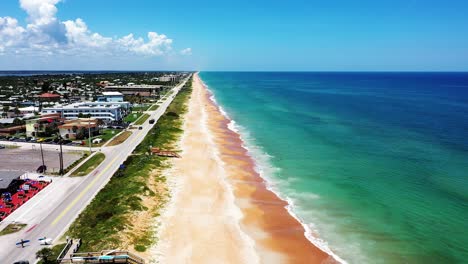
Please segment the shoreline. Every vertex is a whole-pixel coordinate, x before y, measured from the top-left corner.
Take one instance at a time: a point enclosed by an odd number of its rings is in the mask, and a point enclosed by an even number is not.
[[[191,252],[181,254],[171,262],[171,259],[165,259],[164,263],[172,263],[183,260],[187,262],[199,262],[208,263],[217,261],[235,263],[337,263],[337,260],[312,243],[306,236],[306,228],[289,209],[291,205],[282,199],[269,188],[268,184],[257,171],[256,162],[245,145],[239,133],[235,130],[234,123],[216,102],[213,95],[195,73],[192,97],[189,103],[189,113],[185,116],[184,133],[181,140],[182,159],[174,162],[175,173],[169,177],[184,177],[175,179],[177,190],[173,190],[173,197],[162,220],[160,243],[157,247],[163,258],[175,253],[177,248],[182,253],[190,246]],[[206,175],[202,180],[221,187],[216,193],[215,198],[206,195],[203,199],[220,200],[219,192],[223,192],[225,210],[215,211],[221,215],[208,215],[214,212],[203,212],[207,215],[191,215],[191,221],[198,221],[198,218],[206,219],[221,216],[216,223],[209,227],[219,231],[218,226],[228,227],[231,232],[227,237],[219,238],[220,233],[213,233],[210,239],[218,239],[224,241],[215,246],[196,245],[207,241],[207,235],[202,235],[203,239],[191,236],[191,246],[181,242],[175,236],[188,232],[193,234],[195,230],[185,230],[181,232],[179,228],[188,229],[178,218],[184,217],[188,210],[193,210],[196,205],[193,197],[184,193],[187,189],[184,185],[194,183],[194,173],[190,170],[184,171],[182,161],[186,156],[197,152],[193,148],[203,137],[210,141],[205,150],[197,153],[211,157],[215,162],[203,160],[195,165],[203,167],[210,163],[208,172],[211,176]],[[217,252],[216,256],[209,254],[202,256],[191,251],[200,247],[211,252]],[[200,131],[195,139],[193,122],[204,127],[204,131]],[[195,112],[202,113],[197,119]],[[182,176],[181,171],[188,175]],[[230,254],[218,254],[223,252]]]

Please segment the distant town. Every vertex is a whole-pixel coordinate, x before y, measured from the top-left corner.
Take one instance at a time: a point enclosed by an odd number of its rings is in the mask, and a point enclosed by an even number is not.
[[[155,102],[189,73],[180,73],[154,72],[144,73],[132,73],[75,74],[61,75],[6,76],[0,77],[0,140],[5,140],[23,142],[35,142],[40,141],[55,143],[61,138],[65,140],[64,144],[83,144],[80,140],[87,139],[90,135],[97,143],[104,128],[125,128],[139,116],[138,110],[144,110],[146,106]],[[132,110],[137,110],[136,114],[132,116]]]

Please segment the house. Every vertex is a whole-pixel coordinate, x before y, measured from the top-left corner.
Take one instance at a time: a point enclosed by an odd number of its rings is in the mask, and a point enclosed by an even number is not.
[[[57,94],[48,93],[44,93],[37,96],[37,97],[40,102],[44,102],[59,101],[61,97],[61,95]]]
[[[21,126],[15,126],[11,127],[3,128],[0,129],[0,135],[3,136],[7,136],[14,135],[19,133],[23,133],[25,130],[25,126],[23,125],[19,125]]]
[[[122,102],[124,101],[123,96],[123,94],[119,92],[104,92],[103,91],[102,96],[98,96],[97,101],[100,102]]]
[[[60,114],[49,114],[47,115],[43,115],[39,118],[25,120],[26,124],[25,123],[26,131],[26,136],[30,137],[45,136],[50,136],[49,134],[57,132],[57,126],[63,123],[62,118]]]
[[[86,138],[90,131],[91,135],[97,135],[99,130],[98,125],[98,120],[90,118],[78,118],[80,119],[68,120],[63,124],[59,126],[59,132],[62,138],[71,139],[81,139]]]

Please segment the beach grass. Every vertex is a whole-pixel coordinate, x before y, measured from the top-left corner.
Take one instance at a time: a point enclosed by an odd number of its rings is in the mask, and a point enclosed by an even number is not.
[[[125,131],[121,133],[114,138],[109,143],[107,146],[113,146],[118,145],[124,142],[132,133],[131,131]]]
[[[71,176],[73,177],[80,176],[85,176],[89,174],[91,172],[105,159],[105,155],[102,153],[96,153],[96,154],[79,167],[79,168],[72,172]]]
[[[19,231],[25,227],[26,227],[26,224],[13,223],[8,225],[1,231],[0,232],[0,236],[9,234],[14,233]]]
[[[137,120],[136,120],[134,124],[137,125],[141,125],[145,123],[146,121],[150,116],[151,115],[149,115],[145,113],[146,114],[144,114]]]
[[[148,247],[155,243],[153,224],[155,216],[159,215],[159,210],[165,203],[168,197],[166,184],[166,178],[159,172],[167,166],[167,158],[159,157],[155,155],[147,155],[150,147],[158,146],[162,148],[168,148],[174,146],[182,134],[182,125],[183,121],[181,117],[187,110],[186,104],[191,93],[191,79],[188,84],[180,91],[165,113],[148,133],[144,139],[136,148],[134,152],[124,163],[124,168],[115,173],[109,182],[78,217],[71,226],[66,235],[73,237],[81,237],[83,242],[80,251],[97,251],[112,248],[120,248],[130,244],[134,251],[142,252],[146,251]],[[143,220],[137,216],[140,212],[151,212],[151,218],[140,224],[140,228],[136,228],[136,223]],[[143,202],[149,199],[156,202],[150,205]]]

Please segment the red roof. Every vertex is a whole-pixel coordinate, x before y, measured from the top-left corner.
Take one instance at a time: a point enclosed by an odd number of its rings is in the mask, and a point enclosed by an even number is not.
[[[45,93],[40,95],[39,96],[39,97],[44,98],[56,98],[61,97],[60,95],[56,94],[49,93]]]

